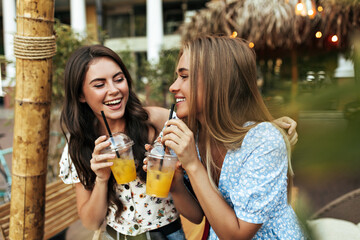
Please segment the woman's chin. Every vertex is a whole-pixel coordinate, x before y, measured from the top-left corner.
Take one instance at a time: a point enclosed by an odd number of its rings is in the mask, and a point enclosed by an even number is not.
[[[176,116],[180,119],[182,119],[188,117],[188,113],[187,112],[185,113],[181,111],[176,111]]]

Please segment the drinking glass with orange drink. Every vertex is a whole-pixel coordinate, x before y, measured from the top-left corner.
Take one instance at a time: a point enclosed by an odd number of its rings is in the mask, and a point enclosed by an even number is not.
[[[118,184],[123,184],[128,183],[136,179],[136,172],[135,163],[132,150],[132,146],[134,143],[129,137],[122,133],[116,133],[112,135],[112,140],[109,139],[105,141],[112,141],[111,145],[103,150],[102,153],[111,153],[116,152],[116,158],[107,160],[109,162],[113,162],[113,165],[110,167],[115,179]]]
[[[155,147],[151,152],[147,152],[146,155],[148,160],[147,165],[146,193],[148,195],[157,197],[164,198],[168,197],[169,192],[176,166],[177,156],[169,151],[153,151],[157,149]]]

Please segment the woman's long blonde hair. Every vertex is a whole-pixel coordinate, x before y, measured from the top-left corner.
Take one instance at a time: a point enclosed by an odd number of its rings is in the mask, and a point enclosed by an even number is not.
[[[235,149],[240,147],[245,136],[248,131],[259,123],[266,121],[272,121],[273,119],[264,102],[256,84],[256,58],[254,52],[243,39],[215,36],[208,36],[206,37],[200,37],[188,42],[184,43],[182,53],[186,51],[190,57],[190,64],[189,75],[191,83],[191,100],[196,99],[199,78],[203,79],[203,106],[202,115],[204,122],[200,125],[196,118],[197,112],[196,101],[191,101],[191,104],[187,121],[189,128],[195,133],[201,129],[205,135],[206,143],[206,158],[204,162],[212,185],[217,188],[220,173],[220,169],[216,165],[212,158],[210,146],[212,142],[223,144],[226,149]],[[290,147],[289,142],[283,130],[279,129],[284,136],[288,151],[288,180],[291,181],[293,174],[290,159]],[[247,127],[243,125],[249,121],[256,122],[252,125]],[[292,187],[290,182],[287,187]]]

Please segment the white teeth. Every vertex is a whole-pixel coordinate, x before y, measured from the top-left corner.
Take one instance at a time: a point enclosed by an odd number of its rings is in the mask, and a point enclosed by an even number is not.
[[[121,103],[121,99],[117,99],[119,100],[108,101],[110,102],[105,102],[106,105],[110,105],[117,104]]]
[[[185,98],[176,98],[176,103],[185,101]]]

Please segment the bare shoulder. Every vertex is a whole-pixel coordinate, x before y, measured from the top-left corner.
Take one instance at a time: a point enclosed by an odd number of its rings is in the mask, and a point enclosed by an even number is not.
[[[152,106],[150,107],[145,107],[145,110],[148,112],[149,116],[149,123],[153,125],[158,131],[161,131],[166,121],[168,120],[169,110],[161,107]]]

